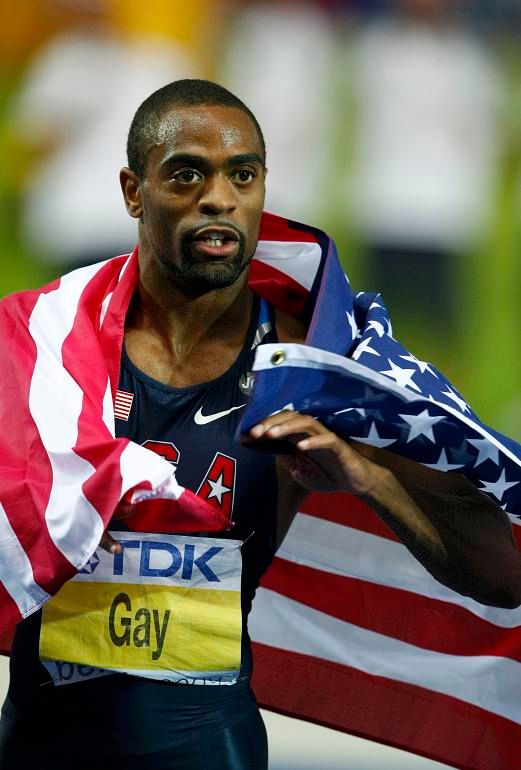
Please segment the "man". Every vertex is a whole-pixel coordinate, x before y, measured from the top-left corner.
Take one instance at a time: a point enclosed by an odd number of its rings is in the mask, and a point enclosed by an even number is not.
[[[34,613],[18,627],[12,654],[10,691],[2,714],[1,768],[109,767],[114,768],[250,770],[267,768],[266,734],[250,686],[251,660],[246,621],[258,582],[308,490],[350,492],[366,500],[438,580],[485,603],[514,607],[521,602],[521,560],[502,510],[460,476],[435,472],[382,450],[346,442],[311,416],[285,410],[265,418],[237,443],[235,433],[245,401],[255,348],[268,342],[303,342],[306,326],[253,294],[248,285],[248,266],[256,248],[265,192],[265,149],[260,127],[246,106],[222,87],[203,81],[178,81],[161,89],[140,105],[127,140],[129,165],[119,175],[127,210],[139,223],[139,280],[127,311],[119,375],[116,433],[166,457],[175,467],[179,480],[222,515],[217,547],[195,558],[197,543],[179,538],[166,546],[176,559],[184,542],[183,578],[191,579],[196,565],[209,581],[201,606],[211,619],[192,636],[200,673],[196,686],[186,687],[187,680],[159,668],[168,619],[176,604],[160,613],[151,599],[133,615],[129,612],[135,587],[125,584],[122,569],[138,545],[124,530],[143,530],[134,498],[126,496],[114,513],[114,521],[100,543],[112,556],[112,574],[120,592],[112,604],[110,632],[115,648],[150,648],[151,629],[156,629],[156,657],[146,675],[101,675],[95,645],[103,630],[87,618],[87,589],[80,604],[63,611],[61,618],[72,631],[81,628],[75,644],[85,643],[88,660],[69,646],[69,661],[91,664],[84,681],[53,686],[48,667],[39,662],[39,649],[53,650],[51,616]],[[240,662],[237,675],[218,687],[210,674],[210,625],[221,627],[220,645],[227,646],[222,593],[211,590],[213,555],[226,548],[226,538],[242,550]],[[182,527],[160,511],[147,519],[141,563],[153,577],[164,573],[164,566],[150,569],[155,532],[196,532],[205,538],[205,527],[189,517]],[[101,310],[95,317],[98,328],[114,322],[109,308],[115,285],[99,290],[98,277],[114,269],[110,262],[92,276]],[[95,435],[90,427],[90,449],[76,450],[62,489],[72,485],[81,455],[95,465],[102,450],[100,427]],[[85,367],[95,368],[86,327],[82,327]],[[79,421],[92,407],[91,398],[83,399]],[[200,619],[197,609],[184,624],[195,627]],[[53,542],[66,539],[64,524]],[[89,490],[90,502],[105,490]],[[66,338],[59,356],[68,358]],[[187,547],[191,558],[185,575]],[[53,467],[60,474],[59,458]]]

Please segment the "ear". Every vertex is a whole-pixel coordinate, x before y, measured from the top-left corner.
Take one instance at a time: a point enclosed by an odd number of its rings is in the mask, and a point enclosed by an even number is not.
[[[127,211],[131,217],[139,219],[143,216],[143,208],[141,196],[141,181],[135,173],[127,167],[123,167],[120,172],[120,182]]]

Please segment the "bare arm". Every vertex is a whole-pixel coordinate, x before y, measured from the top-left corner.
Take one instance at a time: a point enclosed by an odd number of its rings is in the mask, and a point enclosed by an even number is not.
[[[280,494],[279,509],[280,519],[279,536],[283,536],[308,491],[347,491],[364,499],[399,537],[409,550],[436,579],[447,586],[484,604],[512,608],[521,604],[521,555],[516,546],[508,518],[499,506],[459,474],[435,471],[383,450],[356,443],[348,444],[311,417],[284,411],[268,418],[249,432],[251,445],[260,440],[273,442],[273,453],[277,453],[276,443],[291,441],[295,447],[295,453],[278,456]]]

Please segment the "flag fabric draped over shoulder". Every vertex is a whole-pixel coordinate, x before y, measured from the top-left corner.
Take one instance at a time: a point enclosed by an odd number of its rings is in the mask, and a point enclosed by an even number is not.
[[[35,611],[90,559],[121,498],[127,497],[144,509],[137,518],[156,518],[158,505],[175,531],[217,531],[228,523],[198,496],[177,484],[170,463],[127,439],[115,439],[113,398],[117,385],[125,313],[137,280],[137,254],[75,271],[39,291],[30,291],[9,297],[0,302],[0,521],[0,620],[4,634],[16,622]]]
[[[419,565],[376,515],[357,498],[341,495],[309,496],[257,592],[250,624],[255,653],[255,690],[263,706],[407,749],[468,770],[517,770],[521,731],[521,612],[484,607],[441,586]],[[0,618],[4,632],[41,605],[90,558],[121,499],[138,503],[134,527],[175,532],[217,531],[225,525],[214,509],[175,481],[171,465],[154,453],[127,440],[114,438],[114,413],[125,405],[115,401],[126,311],[139,277],[137,252],[76,271],[38,291],[27,291],[0,302]],[[340,435],[389,449],[443,471],[460,471],[509,510],[518,540],[521,493],[521,447],[481,424],[461,396],[434,367],[415,358],[394,339],[387,313],[379,295],[352,292],[340,267],[332,243],[322,231],[264,213],[258,248],[251,267],[250,286],[275,306],[304,320],[310,328],[305,345],[261,345],[256,351],[254,391],[240,427],[243,432],[271,412],[284,408],[311,413]]]
[[[399,540],[366,504],[351,495],[309,495],[258,590],[250,623],[255,658],[254,689],[262,706],[421,754],[464,770],[517,770],[520,765],[521,729],[521,611],[486,607],[439,584],[409,553]],[[483,425],[456,389],[431,365],[414,357],[393,338],[390,320],[379,294],[353,294],[338,262],[333,245],[322,233],[295,223],[274,222],[282,245],[277,249],[260,243],[251,277],[260,281],[277,272],[288,275],[293,309],[310,322],[306,345],[274,344],[259,347],[254,365],[255,388],[239,429],[244,432],[274,410],[292,409],[313,415],[341,436],[391,450],[438,470],[463,472],[477,487],[492,496],[510,515],[516,540],[521,544],[521,446]],[[270,297],[275,304],[280,298],[280,279]]]

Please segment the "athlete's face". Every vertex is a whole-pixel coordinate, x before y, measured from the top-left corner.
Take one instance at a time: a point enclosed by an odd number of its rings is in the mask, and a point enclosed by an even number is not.
[[[237,280],[253,256],[256,247],[265,193],[265,171],[261,144],[256,129],[246,114],[239,109],[219,106],[198,106],[173,109],[163,117],[158,141],[147,156],[144,178],[140,180],[127,170],[122,171],[122,183],[128,209],[132,216],[139,218],[140,260],[155,265],[179,287],[191,292],[203,292],[232,285]]]

